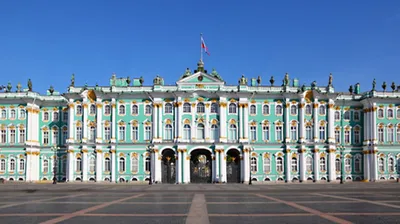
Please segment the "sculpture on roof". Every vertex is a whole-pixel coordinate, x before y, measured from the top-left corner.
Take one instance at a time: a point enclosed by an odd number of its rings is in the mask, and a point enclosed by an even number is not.
[[[214,68],[213,67],[211,74],[212,76],[222,81],[222,78]]]
[[[332,86],[333,80],[333,76],[331,72],[329,76],[328,86]]]
[[[314,80],[311,84],[312,89],[315,89],[317,86],[317,82],[315,81]]]
[[[283,82],[283,86],[289,86],[290,81],[289,76],[288,72],[287,74],[286,72]]]
[[[355,86],[355,93],[358,94],[360,93],[360,85],[358,82]]]
[[[385,80],[382,85],[382,88],[384,92],[386,91],[386,87],[387,87]]]
[[[12,86],[10,82],[9,81],[6,89],[6,92],[11,92]]]
[[[111,82],[112,86],[115,86],[116,84],[116,75],[117,74],[113,73],[111,78]]]
[[[141,76],[140,75],[139,81],[141,85],[142,86],[144,82],[144,78]]]
[[[54,91],[54,87],[51,85],[49,89],[50,94],[53,95]]]
[[[162,79],[158,74],[153,80],[153,84],[156,85],[161,85],[162,83]]]
[[[352,95],[353,91],[353,85],[350,85],[349,90],[349,91]]]
[[[302,92],[305,92],[306,90],[306,86],[303,84],[301,88]]]
[[[257,83],[260,87],[261,84],[261,80],[262,82],[261,76],[258,76],[257,81]]]
[[[392,91],[395,91],[396,87],[394,80],[391,85]]]
[[[126,82],[128,86],[130,85],[131,81],[129,75],[126,79]]]
[[[372,91],[375,91],[376,85],[376,80],[374,77],[372,84]]]
[[[22,87],[20,83],[18,83],[16,87],[18,89],[15,91],[20,92],[21,92]]]
[[[246,79],[244,75],[242,75],[242,76],[239,80],[239,84],[242,85],[247,85],[247,77]]]
[[[271,76],[271,77],[270,81],[269,79],[271,86],[274,86],[274,81],[275,83],[274,76]]]
[[[28,89],[28,91],[32,91],[32,83],[31,79],[28,79],[28,85],[27,83]]]
[[[75,75],[73,74],[72,73],[70,86],[73,87],[74,87],[75,83]]]

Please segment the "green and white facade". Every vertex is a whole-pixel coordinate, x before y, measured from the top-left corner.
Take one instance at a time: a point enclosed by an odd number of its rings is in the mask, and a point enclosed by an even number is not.
[[[116,78],[114,74],[108,86],[75,86],[74,80],[66,93],[61,94],[52,90],[43,95],[28,89],[14,91],[10,88],[0,95],[0,178],[8,180],[33,181],[52,180],[55,175],[59,181],[133,182],[151,180],[158,183],[225,182],[248,182],[250,178],[254,181],[264,182],[287,181],[336,181],[342,177],[347,181],[363,180],[368,181],[390,180],[399,177],[400,163],[400,93],[396,91],[376,91],[360,92],[358,84],[353,93],[335,92],[331,80],[325,85],[298,86],[298,80],[290,80],[286,77],[282,86],[264,85],[261,80],[240,78],[238,85],[227,85],[214,69],[210,74],[204,68],[204,64],[200,61],[195,72],[187,70],[174,85],[164,85],[164,80],[157,76],[152,86],[142,86],[142,79]],[[203,162],[202,166],[193,165]]]

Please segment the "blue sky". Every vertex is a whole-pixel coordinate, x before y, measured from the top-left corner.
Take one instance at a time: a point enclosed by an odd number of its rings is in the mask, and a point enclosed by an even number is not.
[[[375,76],[379,89],[383,81],[400,83],[400,1],[370,1],[366,0],[338,1],[222,1],[170,1],[158,0],[136,1],[39,1],[0,1],[0,84],[12,83],[14,90],[18,81],[25,87],[28,77],[32,79],[34,90],[44,93],[51,84],[59,91],[65,92],[69,83],[71,74],[75,72],[77,85],[108,84],[110,76],[114,72],[120,77],[144,77],[146,86],[152,84],[152,79],[158,74],[165,78],[166,84],[174,84],[187,68],[195,69],[199,58],[200,46],[199,34],[203,33],[211,55],[204,58],[206,70],[215,68],[228,84],[236,84],[242,74],[249,78],[261,75],[265,85],[272,74],[279,85],[287,71],[291,78],[300,78],[300,84],[309,84],[316,79],[318,85],[327,85],[329,73],[333,73],[336,90],[347,90],[349,85],[360,82],[362,91],[370,90],[372,81]]]

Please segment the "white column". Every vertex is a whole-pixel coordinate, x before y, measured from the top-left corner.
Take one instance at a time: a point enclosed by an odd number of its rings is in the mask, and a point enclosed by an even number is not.
[[[318,112],[319,102],[318,104],[318,99],[314,99],[313,109],[314,109],[313,123],[314,123],[313,127],[314,129],[314,142],[318,142],[319,140],[319,128],[318,117],[319,113]]]
[[[225,102],[225,98],[220,97],[220,106],[219,110],[220,116],[220,141],[226,143],[227,141],[227,120],[226,115],[227,117],[227,110],[226,112],[227,107],[227,103]]]
[[[285,128],[285,142],[288,143],[290,142],[290,122],[289,118],[290,114],[290,103],[288,98],[286,98],[285,108],[285,112],[284,116],[285,120],[284,122]]]
[[[220,150],[218,149],[216,151],[215,149],[216,160],[215,165],[214,169],[215,167],[215,176],[216,174],[215,178],[216,176],[215,181],[216,183],[220,183],[221,179],[220,181],[219,165],[220,167]]]
[[[364,180],[369,181],[370,179],[369,173],[370,175],[369,168],[369,163],[368,165],[369,161],[368,156],[369,151],[368,149],[364,149],[363,152],[363,166]]]
[[[116,105],[115,98],[113,98],[111,103],[112,109],[111,115],[112,117],[112,128],[111,133],[112,131],[111,136],[112,134],[111,141],[112,143],[116,143],[116,128],[117,124],[116,119],[117,114],[116,113]]]
[[[103,157],[102,150],[98,149],[96,149],[96,181],[98,182],[102,181],[102,171],[103,171],[102,167],[103,161]],[[114,167],[113,166],[111,170],[113,170]]]
[[[179,168],[178,179],[178,183],[182,183],[183,176],[182,176],[184,172],[183,171],[183,165],[185,158],[183,156],[183,149],[180,149],[178,152],[179,157],[178,161],[180,162],[178,164]]]
[[[314,171],[313,169],[314,175],[314,181],[317,182],[320,180],[319,173],[319,166],[320,168],[319,164],[320,156],[319,149],[315,147],[314,152],[314,167],[313,165]]]
[[[163,112],[163,103],[159,103],[158,110],[158,114],[157,112],[158,118],[159,129],[158,132],[159,130],[158,136],[159,142],[162,142],[163,136],[163,132],[164,128],[163,123],[163,116],[162,118]],[[175,128],[174,126],[173,128]]]
[[[221,165],[221,181],[222,183],[226,183],[227,182],[227,178],[226,165],[227,165],[226,162],[226,158],[225,154],[224,149],[221,149],[220,154],[221,162],[220,167]]]
[[[69,116],[68,123],[68,128],[69,136],[68,143],[73,143],[74,141],[74,109],[74,104],[71,98],[69,105],[68,103],[69,108],[68,115]]]
[[[156,159],[157,161],[155,149],[152,149],[154,150],[150,152],[150,177],[152,182],[155,182],[156,178]],[[157,151],[158,153],[158,150]]]
[[[244,158],[245,158],[244,148],[243,151],[241,155],[240,156],[240,177],[242,182],[246,181],[245,180],[244,174],[245,172],[245,162]]]
[[[376,103],[373,103],[372,114],[371,112],[372,116],[372,123],[370,127],[372,127],[372,134],[373,144],[376,144],[377,142],[377,127],[376,116],[376,112],[377,108],[376,107]]]
[[[39,161],[40,157],[40,152],[38,151],[36,151],[33,158],[34,162],[33,165],[34,163],[33,172],[33,181],[39,181],[40,176],[39,178],[40,160]]]
[[[300,165],[300,181],[302,182],[306,180],[306,164],[305,157],[306,151],[303,147],[300,151],[299,155]]]
[[[32,180],[32,153],[31,151],[27,151],[26,154],[27,154],[26,159],[26,182],[28,182]]]
[[[183,129],[182,118],[181,118],[183,114],[183,106],[182,102],[178,102],[178,111],[179,121],[177,122],[178,134],[178,141],[180,142],[182,140],[183,134]],[[181,100],[180,97],[177,99]],[[190,137],[191,139],[191,136]]]
[[[285,163],[286,161],[285,168],[286,182],[291,182],[291,155],[292,157],[291,150],[288,148],[286,150]],[[287,147],[289,146],[285,146]]]
[[[83,181],[88,181],[88,155],[87,153],[88,151],[86,147],[82,149],[83,154],[82,163],[82,170],[83,178],[82,176]]]
[[[67,181],[71,182],[75,180],[73,180],[74,166],[74,151],[72,150],[68,150],[67,159],[68,159],[67,164]]]
[[[179,104],[180,103],[176,102],[174,104],[174,139],[173,137],[174,141],[174,142],[178,142],[178,138],[180,133],[179,132],[179,123],[181,115],[180,116],[179,109]],[[176,98],[175,100],[177,100]]]
[[[205,108],[205,138],[206,142],[209,142],[210,140],[210,122],[209,118],[210,108],[210,103],[206,103]]]
[[[378,181],[379,179],[378,175],[377,158],[378,151],[375,146],[371,154],[373,170],[373,176],[372,178],[374,181]]]
[[[183,182],[186,183],[190,183],[190,155],[189,157],[187,149],[184,149],[183,152],[184,161],[183,168],[183,172],[184,178]]]
[[[154,148],[154,170],[152,170],[153,175],[154,177],[153,181],[159,183],[161,183],[161,157],[158,149],[156,148]]]
[[[212,162],[212,182],[214,183],[216,179],[216,168],[215,170],[216,165],[215,167],[216,161],[216,151],[214,151],[214,154],[211,154]],[[217,150],[216,148],[215,150]]]
[[[249,158],[250,152],[248,148],[245,148],[244,153],[244,159],[243,157],[244,164],[244,172],[243,176],[244,178],[244,182],[248,182],[249,181],[250,163]]]
[[[96,130],[96,143],[101,143],[103,138],[102,137],[102,129],[103,131],[102,122],[102,102],[100,98],[97,98],[97,102],[96,105],[97,109],[96,118],[97,125]]]
[[[334,121],[335,123],[334,116],[335,111],[334,108],[334,101],[331,99],[329,99],[328,110],[328,142],[331,143],[335,143],[334,128]]]
[[[82,107],[83,105],[83,127],[82,125],[83,137],[82,142],[85,143],[88,141],[88,106],[87,99],[82,100],[84,101]]]
[[[112,155],[111,162],[111,180],[114,184],[116,181],[116,151],[114,147],[116,146],[113,146],[111,150],[111,157]]]
[[[195,108],[196,104],[194,103],[192,103],[192,107],[191,114],[192,118],[191,119],[191,141],[196,141],[197,139],[196,125],[195,120],[196,110],[196,106]]]
[[[243,117],[241,119],[243,120],[244,124],[243,133],[244,131],[244,140],[245,142],[249,142],[250,141],[249,138],[249,109],[247,101],[243,106]]]
[[[304,121],[305,115],[304,117],[305,109],[305,105],[303,97],[299,105],[300,110],[299,111],[300,118],[299,121],[299,136],[300,142],[305,142],[304,133],[305,135],[305,128]]]
[[[335,159],[336,154],[336,150],[334,148],[330,148],[328,151],[328,161],[329,159],[328,166],[328,180],[331,181],[335,181],[336,179]]]
[[[182,158],[181,155],[181,149],[178,148],[176,152],[176,159],[175,170],[176,168],[175,172],[176,176],[175,180],[176,178],[176,183],[181,183],[180,179],[181,175],[181,164],[180,166]]]

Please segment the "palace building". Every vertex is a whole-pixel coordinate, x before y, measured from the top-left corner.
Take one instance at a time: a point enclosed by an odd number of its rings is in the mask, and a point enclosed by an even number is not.
[[[124,182],[147,181],[154,183],[224,183],[318,181],[375,181],[395,179],[400,175],[400,94],[393,83],[389,91],[384,83],[382,91],[375,90],[375,80],[371,91],[361,92],[359,83],[350,88],[349,92],[334,92],[332,74],[327,84],[319,85],[315,82],[307,86],[300,86],[298,79],[290,79],[286,73],[282,84],[275,85],[273,76],[267,85],[261,81],[261,77],[248,79],[242,75],[237,85],[227,85],[217,71],[206,72],[203,61],[199,61],[197,69],[193,73],[189,68],[174,85],[165,85],[162,76],[155,77],[152,86],[143,86],[144,78],[118,78],[113,73],[109,86],[75,86],[74,76],[66,93],[59,93],[51,86],[45,96],[33,91],[30,79],[27,88],[22,88],[19,83],[14,91],[10,83],[0,97],[0,178],[11,181],[40,181],[53,180],[73,182],[81,181],[112,182]]]

